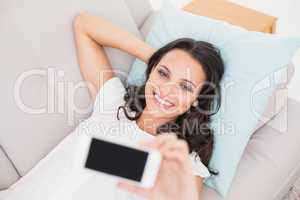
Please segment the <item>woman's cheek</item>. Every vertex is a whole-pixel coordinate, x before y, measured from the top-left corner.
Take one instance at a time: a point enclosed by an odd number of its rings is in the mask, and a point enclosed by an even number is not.
[[[177,98],[178,96],[177,105],[177,109],[180,113],[184,112],[185,108],[185,100],[179,93],[178,95]]]
[[[152,89],[153,87],[156,91],[158,88],[158,86],[162,84],[162,81],[158,78],[154,76],[155,77],[151,77],[149,80],[149,83]]]
[[[179,100],[180,104],[180,109],[182,112],[186,112],[190,107],[191,105],[191,101],[190,97],[186,96],[188,95],[183,95],[182,96],[181,95]]]
[[[160,77],[156,76],[154,76],[152,80],[153,84],[157,85],[161,85],[163,82],[163,81]]]

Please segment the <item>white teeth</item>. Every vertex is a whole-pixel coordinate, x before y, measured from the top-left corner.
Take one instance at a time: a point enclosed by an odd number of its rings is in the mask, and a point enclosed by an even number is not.
[[[156,94],[154,95],[156,99],[158,102],[167,106],[172,106],[172,104],[162,99]]]

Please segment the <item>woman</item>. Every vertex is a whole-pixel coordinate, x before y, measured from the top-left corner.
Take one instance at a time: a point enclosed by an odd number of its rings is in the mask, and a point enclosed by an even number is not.
[[[156,50],[130,33],[111,23],[103,18],[83,12],[75,17],[74,26],[78,58],[82,75],[87,82],[91,83],[89,88],[92,99],[96,101],[95,104],[99,104],[97,95],[99,90],[106,90],[102,88],[106,88],[120,87],[120,81],[115,75],[104,51],[103,46],[113,47],[124,51],[140,59],[148,64],[145,84],[141,86],[128,86],[124,95],[124,104],[118,106],[118,112],[115,118],[119,119],[120,111],[127,119],[135,122],[137,129],[141,129],[148,134],[154,136],[161,133],[174,133],[180,138],[187,142],[191,155],[201,159],[201,164],[207,168],[212,154],[214,141],[213,134],[210,124],[211,116],[220,108],[220,84],[224,71],[224,65],[220,53],[212,44],[200,41],[196,41],[190,38],[182,38],[174,41],[157,50]],[[202,187],[203,178],[208,177],[199,172],[195,178],[199,193]],[[215,171],[209,170],[210,173],[216,175]]]

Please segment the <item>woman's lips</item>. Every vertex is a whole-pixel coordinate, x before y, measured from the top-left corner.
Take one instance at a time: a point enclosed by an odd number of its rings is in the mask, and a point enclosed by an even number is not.
[[[153,92],[154,97],[155,101],[158,105],[162,105],[165,109],[169,109],[175,105],[167,100],[162,99],[157,93]]]

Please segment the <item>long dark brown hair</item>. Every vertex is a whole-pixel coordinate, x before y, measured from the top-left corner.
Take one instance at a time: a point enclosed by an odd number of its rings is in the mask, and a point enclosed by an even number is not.
[[[156,130],[157,134],[169,132],[174,132],[180,139],[184,139],[188,144],[190,152],[195,152],[200,158],[203,164],[208,167],[211,174],[215,175],[219,173],[210,169],[208,165],[212,155],[214,144],[214,140],[213,131],[210,126],[211,118],[220,108],[221,101],[220,82],[224,73],[224,64],[219,50],[211,44],[203,41],[197,41],[191,38],[180,38],[169,43],[160,48],[152,55],[148,61],[148,66],[145,72],[145,83],[139,86],[135,85],[130,85],[126,86],[126,92],[124,96],[125,105],[119,107],[117,116],[119,120],[119,112],[122,108],[126,117],[131,120],[137,120],[141,115],[146,105],[145,96],[145,87],[146,83],[149,78],[151,71],[159,62],[166,53],[174,49],[178,49],[183,50],[188,53],[197,61],[202,65],[206,78],[205,82],[208,83],[203,85],[197,97],[198,103],[197,107],[192,106],[184,113],[180,115],[173,121],[162,125]],[[135,116],[130,116],[128,113],[128,109],[135,112]]]

